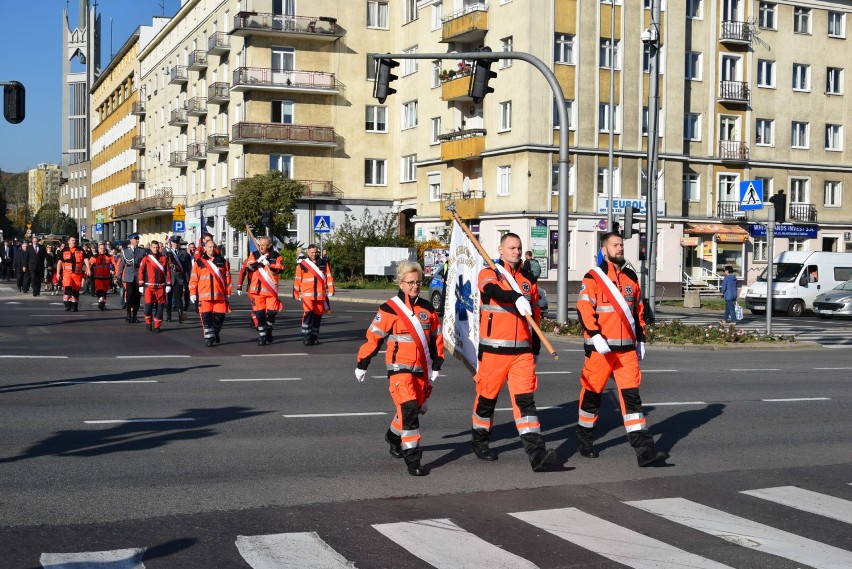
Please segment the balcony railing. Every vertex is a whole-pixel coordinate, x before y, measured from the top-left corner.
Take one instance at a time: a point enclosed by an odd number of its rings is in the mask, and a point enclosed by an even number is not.
[[[207,137],[207,151],[211,153],[221,154],[229,152],[229,137],[224,134],[212,134]]]
[[[234,29],[230,31],[232,35],[248,36],[255,35],[293,36],[325,40],[335,40],[344,35],[343,29],[338,25],[335,17],[310,17],[250,12],[241,12],[235,15]]]
[[[119,218],[136,215],[150,211],[171,209],[173,204],[172,188],[160,188],[156,191],[156,195],[152,197],[141,198],[130,203],[121,204],[114,207],[114,211],[111,217],[115,218]]]
[[[188,68],[191,70],[202,70],[207,68],[208,64],[207,57],[207,53],[202,50],[196,50],[189,53],[188,60]]]
[[[188,74],[187,67],[182,65],[176,65],[171,68],[170,73],[170,79],[169,83],[173,84],[188,83]]]
[[[194,161],[205,161],[207,158],[207,144],[203,143],[193,142],[195,143],[189,143],[187,147],[187,159]]]
[[[294,145],[305,145],[330,147],[337,146],[334,137],[334,131],[333,127],[315,126],[309,126],[274,123],[254,123],[242,122],[234,125],[232,131],[232,142],[241,144],[250,143],[260,143]]]
[[[790,221],[817,222],[817,210],[815,204],[803,203],[791,203],[789,206],[789,213],[788,218]]]
[[[472,79],[472,69],[469,67],[462,67],[460,71],[453,72],[453,75],[441,79],[442,87],[441,98],[446,101],[459,100],[470,100],[469,92]]]
[[[204,97],[192,97],[187,103],[187,108],[186,110],[189,115],[196,116],[202,116],[207,114],[207,99]]]
[[[748,84],[746,82],[736,81],[728,81],[724,80],[720,82],[720,90],[719,99],[722,101],[748,103],[750,99],[750,92]]]
[[[140,184],[145,184],[145,172],[141,170],[131,170],[131,183]]]
[[[137,135],[132,138],[131,148],[136,149],[143,149],[146,147],[146,143],[145,136],[141,135]]]
[[[208,54],[222,54],[230,51],[230,36],[224,32],[217,32],[208,37]]]
[[[324,198],[341,199],[343,196],[343,192],[334,186],[331,181],[311,180],[295,180],[305,188],[301,199]],[[231,180],[231,193],[235,192],[239,183],[248,178],[236,178]]]
[[[131,114],[139,116],[144,116],[146,113],[146,105],[144,101],[137,101],[132,104]]]
[[[739,141],[721,140],[719,143],[719,156],[721,160],[740,161],[749,161],[749,149],[746,143]]]
[[[184,126],[188,124],[188,118],[187,109],[173,109],[170,115],[169,124],[173,126]]]
[[[244,91],[252,89],[265,90],[294,91],[334,94],[338,93],[335,74],[316,71],[278,70],[266,68],[241,67],[234,70],[233,78],[233,90],[238,91]]]
[[[221,104],[229,101],[230,97],[230,85],[226,82],[215,82],[208,87],[208,95],[207,99],[208,103]]]
[[[174,151],[170,153],[169,162],[169,167],[175,167],[182,168],[188,166],[187,157],[187,152],[183,151]]]
[[[460,130],[449,133],[439,135],[438,139],[441,143],[441,159],[445,161],[452,160],[478,158],[485,149],[485,137],[488,132],[484,129],[470,129],[466,130]]]
[[[459,10],[447,16],[442,19],[442,42],[457,41],[469,42],[481,37],[488,31],[488,21],[487,16],[488,6],[488,2],[479,2],[474,4],[470,4]]]
[[[722,21],[721,36],[720,40],[723,42],[749,44],[751,41],[752,33],[749,24],[745,22],[727,21]]]
[[[721,219],[746,219],[746,212],[740,209],[740,201],[719,201],[717,205],[717,217]]]
[[[480,217],[485,210],[485,192],[480,190],[466,191],[458,191],[447,193],[442,193],[440,197],[441,202],[455,202],[456,206],[456,212],[464,219],[475,219]],[[442,203],[441,211],[441,218],[447,220],[452,219],[452,213],[446,210]]]

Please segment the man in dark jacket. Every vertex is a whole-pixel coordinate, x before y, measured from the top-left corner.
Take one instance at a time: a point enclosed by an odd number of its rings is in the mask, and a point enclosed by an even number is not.
[[[27,244],[25,240],[15,253],[13,261],[13,268],[16,278],[17,289],[21,292],[27,292],[29,288],[29,275],[26,271]]]
[[[33,237],[31,244],[28,248],[25,260],[26,266],[26,270],[29,274],[29,279],[33,292],[33,296],[39,296],[41,291],[42,282],[44,278],[45,268],[46,249],[40,242],[38,237]]]
[[[13,262],[16,249],[10,240],[5,240],[0,249],[0,261],[2,261],[2,273],[0,276],[5,281],[10,281],[14,275],[13,266]]]

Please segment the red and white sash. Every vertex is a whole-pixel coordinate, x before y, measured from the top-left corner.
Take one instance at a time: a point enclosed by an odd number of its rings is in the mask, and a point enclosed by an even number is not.
[[[227,296],[227,286],[225,281],[218,267],[213,263],[209,260],[202,257],[198,260],[200,260],[214,277],[222,289],[223,295]]]
[[[625,299],[608,276],[599,267],[595,267],[589,272],[592,276],[598,284],[598,285],[607,289],[611,297],[615,302],[614,307],[616,312],[624,324],[628,329],[633,342],[636,343],[636,324],[631,311]]]
[[[148,254],[147,256],[152,263],[158,268],[163,276],[164,280],[165,278],[165,269],[163,266],[157,259],[153,254]]]
[[[305,264],[310,270],[314,274],[315,278],[316,278],[322,281],[325,286],[326,282],[326,276],[309,258],[305,258],[300,262],[306,263]]]
[[[259,257],[257,258],[259,266],[258,271],[262,279],[262,283],[265,287],[268,292],[273,295],[277,297],[278,295],[278,291],[277,284],[271,276],[263,265],[259,263],[260,253],[258,252]]]
[[[429,349],[429,345],[421,325],[416,319],[414,314],[397,295],[390,299],[389,305],[402,320],[405,324],[410,336],[418,339],[415,343],[418,352],[426,364],[424,367],[426,381],[430,381],[432,373],[432,359]]]

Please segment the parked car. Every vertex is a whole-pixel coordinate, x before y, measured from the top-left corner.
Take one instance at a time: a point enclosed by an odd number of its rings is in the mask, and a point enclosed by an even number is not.
[[[445,297],[444,292],[445,280],[442,271],[437,271],[431,278],[429,284],[429,297],[430,301],[435,308],[439,316],[443,317],[444,311],[444,303]],[[542,317],[546,317],[549,305],[549,301],[545,290],[539,286],[539,305]]]
[[[817,296],[813,303],[814,312],[825,318],[829,318],[833,316],[852,316],[852,279],[842,283],[830,290]]]

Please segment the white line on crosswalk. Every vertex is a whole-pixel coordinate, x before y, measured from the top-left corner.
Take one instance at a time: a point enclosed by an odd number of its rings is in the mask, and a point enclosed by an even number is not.
[[[475,564],[473,560],[488,560],[485,564],[490,569],[536,569],[537,566],[522,558],[484,540],[466,531],[448,519],[431,519],[410,522],[382,524],[372,525],[375,529],[411,553],[437,569],[466,569]]]
[[[310,569],[350,569],[354,566],[327,544],[314,532],[303,532],[248,536],[237,536],[236,545],[243,559],[254,569],[287,569],[296,567]]]
[[[852,552],[847,551],[743,518],[681,498],[662,499],[624,502],[627,504],[660,516],[671,521],[720,538],[731,543],[798,562],[817,569],[847,569],[852,566]]]
[[[292,377],[288,377],[286,378],[244,378],[224,379],[220,379],[217,381],[224,382],[252,382],[275,381],[300,381],[302,378]]]
[[[509,515],[616,562],[635,569],[651,569],[699,567],[703,569],[730,569],[729,566],[721,564],[677,548],[660,541],[573,508],[558,509],[511,513]]]
[[[685,401],[683,402],[644,402],[643,405],[646,406],[668,406],[691,405],[707,405],[707,403],[703,401]]]
[[[374,416],[387,415],[387,412],[354,412],[350,413],[325,413],[303,414],[286,414],[282,416],[286,418],[315,418],[338,417],[363,416]]]
[[[140,383],[158,383],[158,380],[105,380],[89,381],[81,380],[79,381],[76,380],[72,381],[58,381],[49,383],[46,385],[79,385],[102,384],[117,384]]]
[[[852,370],[852,367],[815,367],[814,370]]]
[[[753,372],[774,371],[782,371],[778,368],[733,368],[728,371],[741,372]]]
[[[172,422],[192,422],[197,419],[191,418],[140,418],[138,419],[125,419],[103,420],[87,420],[83,422],[86,424],[116,424],[139,423],[149,423]]]
[[[741,491],[744,494],[771,501],[800,510],[852,524],[852,501],[842,499],[792,486],[784,486],[746,491]]]
[[[69,356],[45,355],[38,356],[36,355],[0,355],[0,358],[7,358],[12,359],[16,358],[21,359],[67,359]]]
[[[673,369],[659,369],[655,370],[651,369],[642,369],[642,373],[644,374],[649,373],[674,373],[679,372],[679,370]]]
[[[566,374],[571,374],[574,372],[568,371],[536,371],[536,375],[547,375]]]
[[[307,356],[307,353],[265,353],[263,354],[241,354],[241,357],[261,357],[292,356]]]
[[[142,559],[145,549],[133,548],[107,551],[93,552],[63,553],[43,553],[40,557],[41,566],[46,569],[145,569]]]
[[[157,354],[151,354],[147,355],[123,355],[115,356],[116,359],[151,359],[156,358],[160,359],[167,358],[190,358],[190,355],[179,355],[175,354],[171,355]]]
[[[831,398],[825,397],[815,397],[811,398],[788,398],[766,399],[762,399],[762,401],[767,402],[788,402],[811,401],[824,401],[831,400]]]

